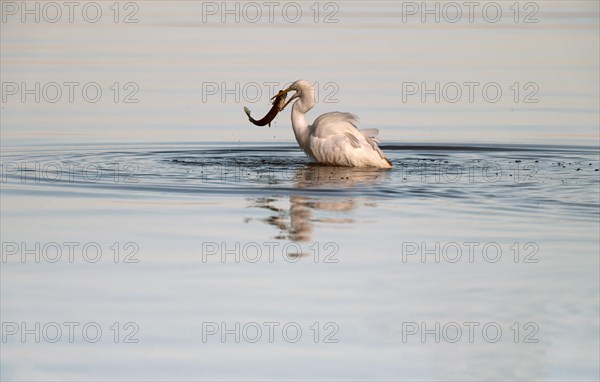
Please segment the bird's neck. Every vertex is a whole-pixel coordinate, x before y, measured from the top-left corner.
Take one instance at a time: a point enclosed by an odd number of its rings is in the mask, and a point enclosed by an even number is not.
[[[305,113],[312,108],[312,104],[308,109],[301,98],[293,104],[291,114],[292,126],[296,139],[298,143],[303,149],[307,147],[309,136],[309,126],[307,122]]]

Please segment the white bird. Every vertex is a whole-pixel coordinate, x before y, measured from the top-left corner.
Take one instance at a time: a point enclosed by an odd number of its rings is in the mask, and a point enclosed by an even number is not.
[[[281,109],[282,110],[292,101],[297,99],[292,108],[291,114],[292,126],[297,142],[302,150],[315,161],[323,164],[354,167],[366,167],[391,168],[392,164],[378,146],[378,129],[358,129],[356,125],[357,117],[353,114],[342,112],[332,112],[323,114],[315,119],[311,126],[307,123],[305,114],[314,107],[315,103],[314,89],[311,83],[305,80],[298,80],[286,89],[279,92],[274,98],[292,91],[296,92]]]

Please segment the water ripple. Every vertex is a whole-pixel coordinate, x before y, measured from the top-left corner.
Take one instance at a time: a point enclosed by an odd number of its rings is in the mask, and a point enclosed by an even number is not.
[[[10,192],[39,191],[58,188],[64,192],[89,192],[128,197],[138,194],[231,195],[295,195],[382,198],[405,198],[461,200],[465,203],[483,205],[493,201],[508,208],[524,211],[541,207],[596,218],[600,209],[598,198],[600,181],[598,148],[581,146],[517,145],[510,146],[450,144],[399,144],[382,146],[394,164],[391,170],[334,167],[314,164],[293,145],[264,144],[260,145],[201,145],[181,144],[167,149],[161,146],[101,147],[74,147],[63,150],[48,148],[5,149],[2,153],[3,189]]]

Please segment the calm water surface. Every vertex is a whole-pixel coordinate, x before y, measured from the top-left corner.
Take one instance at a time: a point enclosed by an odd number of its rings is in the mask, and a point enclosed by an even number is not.
[[[509,2],[500,2],[505,16],[496,24],[477,17],[473,23],[402,21],[402,2],[337,2],[321,6],[317,23],[308,2],[299,2],[305,16],[295,24],[276,16],[274,22],[221,22],[219,12],[204,21],[207,2],[140,1],[134,24],[115,23],[107,1],[101,22],[24,23],[11,18],[2,23],[2,81],[30,86],[69,81],[98,83],[103,95],[99,102],[87,102],[79,93],[54,103],[5,92],[2,104],[1,289],[2,350],[0,356],[1,380],[597,380],[599,376],[600,150],[598,126],[598,2],[536,2],[538,23],[515,23]],[[295,145],[287,109],[269,129],[248,124],[241,109],[248,105],[257,116],[267,110],[271,91],[299,78],[313,80],[320,98],[308,119],[331,110],[353,111],[361,117],[361,127],[380,128],[383,148],[395,166],[390,170],[341,168],[312,164]],[[407,95],[406,83],[497,83],[504,93],[496,103],[480,96],[451,103],[443,93],[440,100]],[[520,2],[519,21],[533,9]],[[336,24],[320,22],[335,9]],[[123,102],[135,86],[137,103]],[[121,4],[120,18],[134,9]],[[538,102],[523,102],[527,94]],[[116,99],[113,83],[121,89]]]

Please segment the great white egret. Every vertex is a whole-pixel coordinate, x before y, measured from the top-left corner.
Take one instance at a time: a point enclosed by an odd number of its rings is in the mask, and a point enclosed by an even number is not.
[[[305,114],[314,107],[315,103],[314,89],[311,83],[305,80],[297,80],[292,85],[276,94],[273,99],[294,90],[294,95],[287,101],[281,110],[294,100],[298,99],[292,106],[291,117],[293,130],[297,141],[301,149],[310,157],[317,162],[324,164],[340,166],[363,167],[391,168],[392,164],[377,144],[378,129],[358,129],[356,125],[357,117],[353,114],[342,112],[332,112],[323,114],[315,119],[311,126],[307,123]]]

